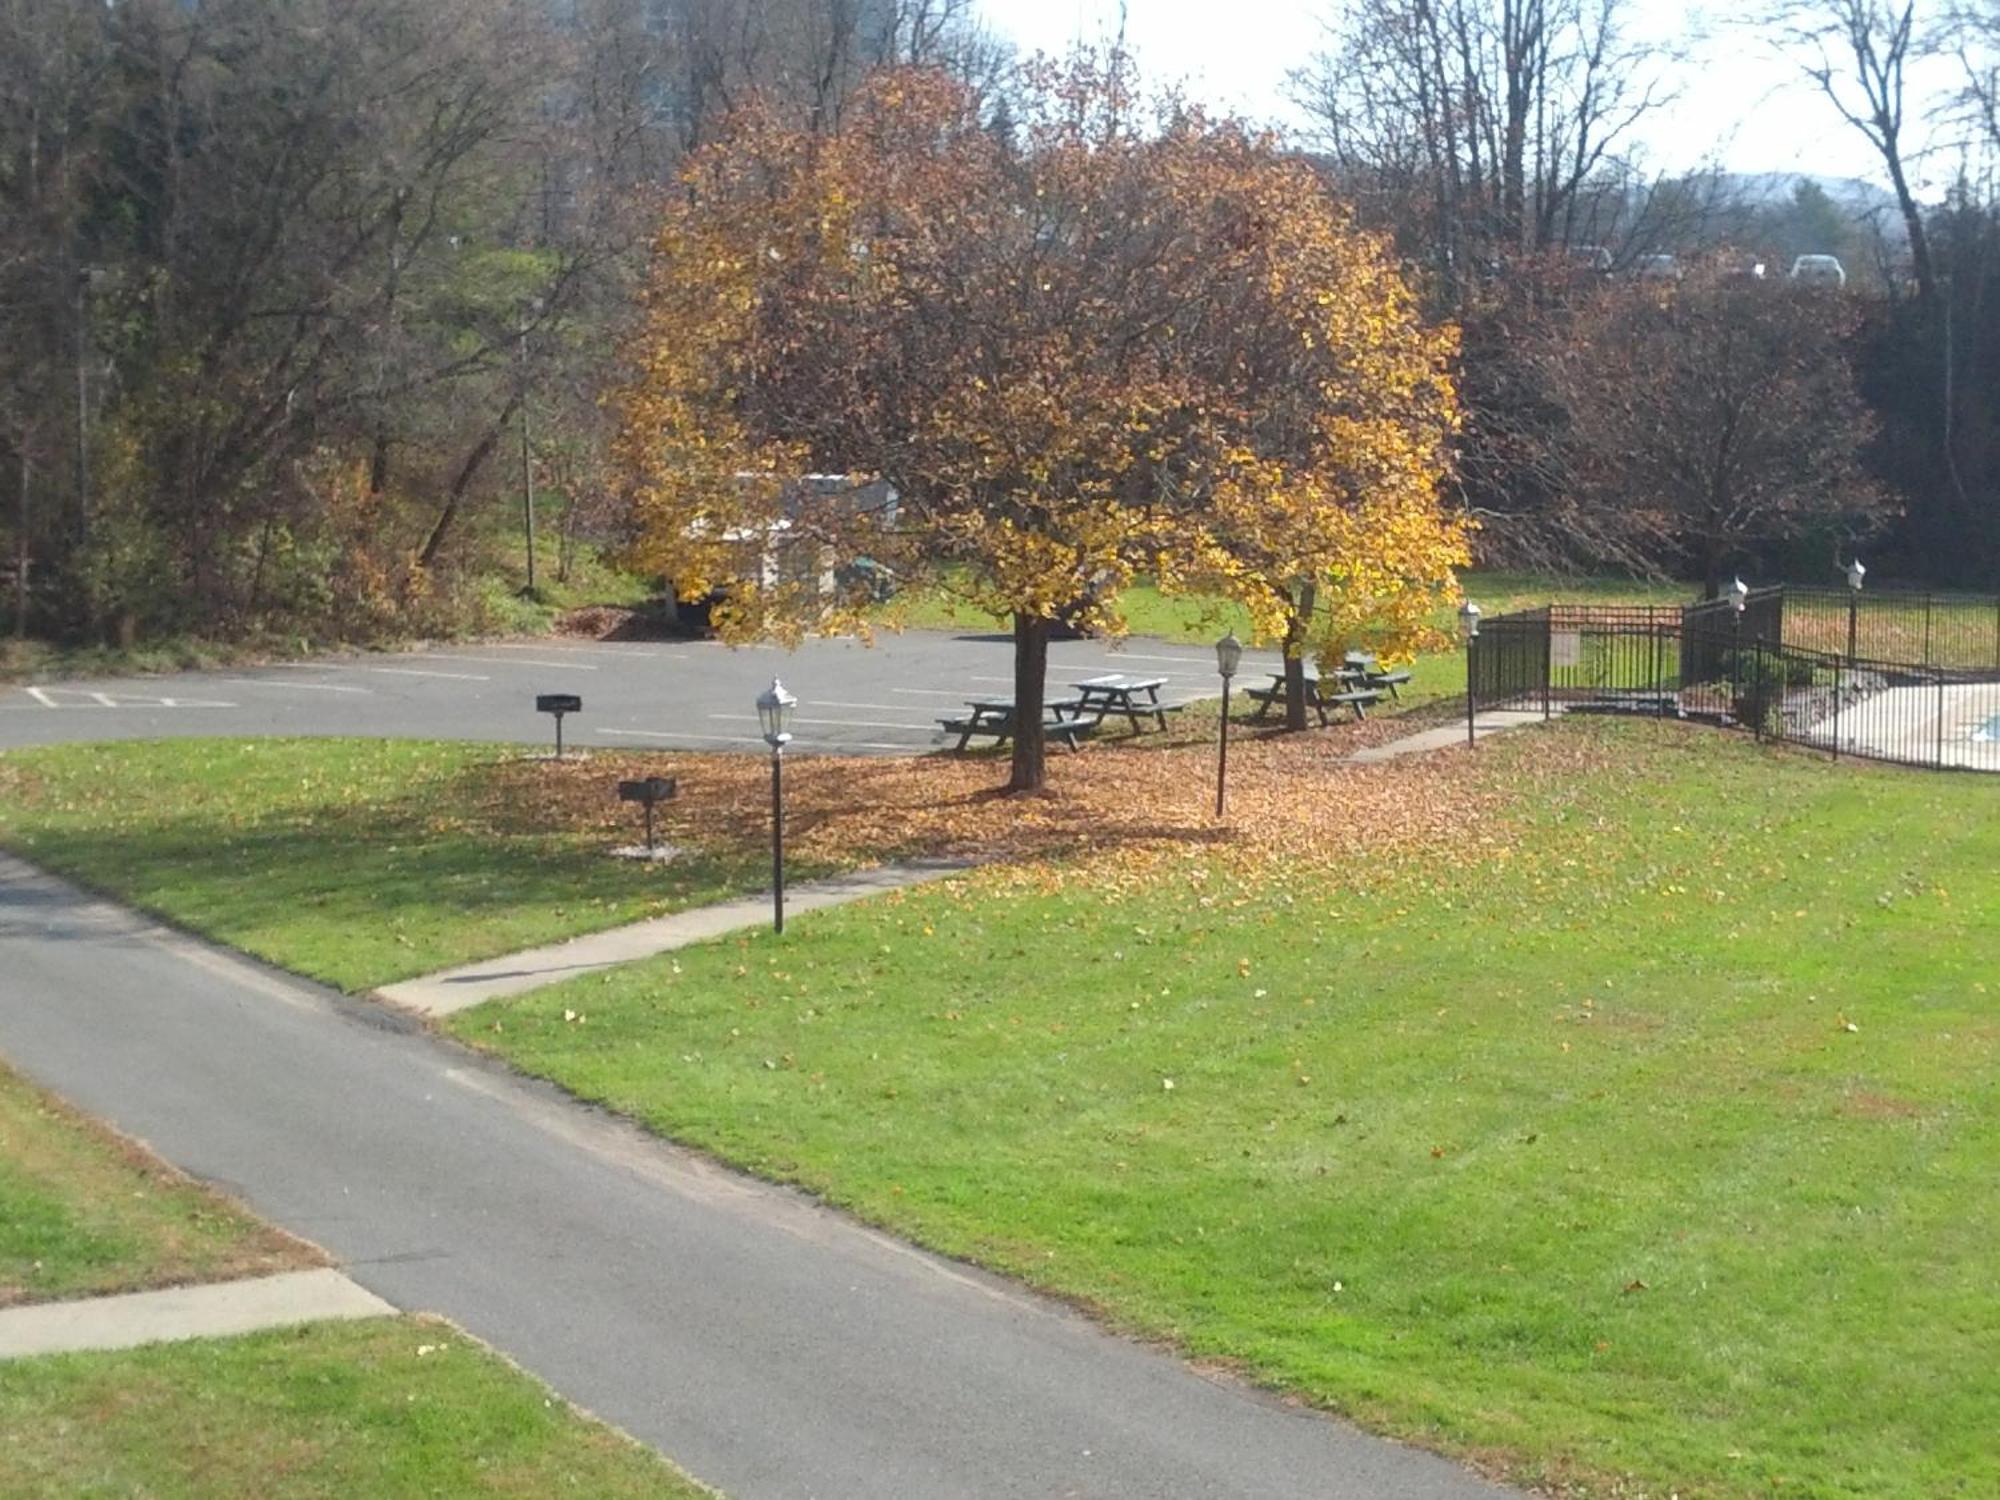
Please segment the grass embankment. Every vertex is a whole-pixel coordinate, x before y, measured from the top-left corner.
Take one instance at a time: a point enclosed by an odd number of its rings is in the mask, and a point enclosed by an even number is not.
[[[1557,600],[1586,603],[1680,604],[1699,592],[1689,585],[1597,576],[1572,576],[1478,569],[1460,575],[1462,590],[1490,616]],[[1164,595],[1153,585],[1141,583],[1121,594],[1120,602],[1130,635],[1205,645],[1232,628],[1248,640],[1248,618],[1238,605],[1212,598]],[[943,588],[895,596],[883,606],[882,615],[912,629],[995,630],[1008,625],[1004,618],[988,614]],[[1440,629],[1456,630],[1453,610],[1445,609],[1435,622]]]
[[[632,813],[613,802],[614,781],[580,758],[562,772],[591,803],[616,812],[623,838],[597,828],[581,832],[567,808],[536,793],[533,762],[489,746],[359,741],[187,741],[19,750],[0,757],[0,844],[51,869],[294,971],[355,991],[757,889],[769,877],[762,844],[754,839],[696,849],[665,865],[610,859],[607,848],[637,839]]]
[[[0,1494],[53,1496],[142,1495],[158,1500],[212,1500],[225,1495],[277,1500],[459,1496],[536,1500],[555,1494],[681,1500],[708,1494],[649,1451],[587,1417],[450,1326],[420,1317],[304,1327],[236,1338],[159,1345],[126,1352],[51,1356],[0,1363]]]
[[[1012,1272],[1389,1431],[1589,1493],[1910,1497],[1989,1494],[2000,1488],[2000,1306],[1990,1294],[1999,1169],[2000,785],[1813,761],[1686,726],[1575,723],[1482,747],[1476,786],[1407,789],[1412,817],[1449,803],[1457,835],[1379,864],[1363,852],[1295,874],[1212,847],[1145,865],[1124,854],[1080,868],[996,872],[715,945],[456,1017],[458,1034],[671,1135],[816,1192],[922,1241]],[[1349,848],[1395,811],[1378,806],[1349,822]]]
[[[393,648],[411,639],[552,634],[569,611],[598,606],[620,609],[644,605],[658,596],[650,583],[609,565],[590,547],[578,549],[566,577],[557,579],[552,560],[545,558],[533,594],[526,592],[524,575],[511,554],[489,557],[478,574],[463,583],[463,590],[423,617],[403,620],[399,631],[347,635],[309,629],[264,629],[225,639],[179,634],[122,645],[102,642],[60,642],[0,635],[0,683],[150,675],[304,657],[345,649]],[[0,619],[9,619],[10,600],[0,606]]]
[[[0,1062],[0,1307],[261,1274],[324,1263],[317,1250],[261,1224],[241,1209],[28,1083]]]

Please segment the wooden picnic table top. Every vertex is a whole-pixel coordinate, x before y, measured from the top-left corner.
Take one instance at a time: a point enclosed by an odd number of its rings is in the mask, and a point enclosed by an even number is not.
[[[1344,683],[1356,681],[1366,675],[1365,670],[1354,665],[1344,665],[1334,669],[1330,675],[1335,681]],[[1304,680],[1309,685],[1318,682],[1322,674],[1309,668],[1304,674]],[[1282,685],[1286,679],[1285,671],[1280,670],[1270,673],[1273,685]]]
[[[1156,693],[1167,684],[1164,678],[1146,678],[1123,674],[1108,674],[1071,683],[1071,687],[1088,695],[1127,695],[1143,691]]]

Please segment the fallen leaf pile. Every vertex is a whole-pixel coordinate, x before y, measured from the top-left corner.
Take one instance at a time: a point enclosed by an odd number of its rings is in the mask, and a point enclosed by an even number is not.
[[[1075,754],[1051,748],[1046,791],[1009,795],[1005,759],[940,755],[901,757],[786,756],[784,777],[787,848],[800,860],[857,867],[898,859],[940,857],[1012,864],[1028,878],[1046,882],[1055,864],[1102,876],[1141,878],[1212,862],[1238,876],[1260,869],[1320,870],[1451,841],[1461,847],[1498,837],[1492,811],[1509,796],[1478,757],[1453,750],[1367,766],[1347,762],[1353,749],[1389,737],[1382,722],[1297,734],[1239,735],[1230,750],[1227,815],[1214,818],[1216,755],[1214,744],[1141,739],[1094,744]],[[616,781],[651,775],[676,776],[680,795],[659,809],[659,837],[686,847],[741,850],[769,837],[769,757],[759,754],[593,752],[566,761],[510,757],[481,770],[479,785],[467,789],[483,820],[508,831],[602,833],[608,842],[630,842],[637,812],[614,799]],[[1588,752],[1553,737],[1547,752],[1564,761]]]

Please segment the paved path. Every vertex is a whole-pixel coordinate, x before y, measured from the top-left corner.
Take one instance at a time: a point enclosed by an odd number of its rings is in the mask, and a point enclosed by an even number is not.
[[[1357,764],[1371,764],[1466,744],[1467,732],[1465,722],[1461,718],[1449,723],[1421,731],[1390,742],[1356,751],[1347,758]],[[1493,710],[1477,714],[1474,726],[1476,738],[1484,738],[1511,730],[1544,722],[1545,716],[1539,712]]]
[[[396,1309],[337,1270],[321,1268],[252,1278],[0,1310],[0,1359],[60,1352],[125,1349],[162,1341],[225,1336],[304,1323],[391,1315]]]
[[[516,995],[586,973],[637,960],[736,931],[768,924],[773,918],[773,897],[768,891],[605,931],[383,987],[375,997],[427,1015],[447,1015],[490,999]],[[839,905],[962,872],[969,867],[960,861],[883,866],[787,887],[787,916]]]
[[[268,667],[62,683],[0,684],[0,746],[171,736],[355,735],[551,744],[554,724],[533,710],[538,693],[575,693],[585,707],[565,723],[565,743],[623,748],[739,749],[761,747],[753,701],[778,674],[801,700],[794,722],[796,748],[812,753],[913,753],[940,745],[939,717],[963,712],[966,699],[1012,692],[1012,642],[1005,636],[914,631],[880,637],[872,648],[847,640],[810,640],[794,651],[693,641],[653,643],[546,641],[445,646],[403,654],[371,654]],[[1050,644],[1049,687],[1054,694],[1089,676],[1120,672],[1165,679],[1164,699],[1173,703],[1220,695],[1212,648],[1135,639],[1121,646],[1090,640]],[[1244,673],[1277,669],[1276,653],[1246,653]]]
[[[1106,1334],[1078,1315],[663,1144],[434,1038],[385,1008],[336,996],[167,932],[0,859],[0,1050],[32,1076],[339,1257],[359,1283],[398,1307],[436,1310],[739,1500],[773,1497],[917,1496],[1256,1497],[1260,1500],[1491,1500],[1501,1493],[1441,1460],[1363,1435]]]

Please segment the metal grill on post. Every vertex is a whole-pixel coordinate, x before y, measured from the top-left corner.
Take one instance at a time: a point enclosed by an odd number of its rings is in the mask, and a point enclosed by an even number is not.
[[[555,759],[563,759],[563,719],[567,714],[581,712],[582,702],[580,696],[569,694],[543,694],[536,697],[536,708],[538,712],[553,716],[555,720]]]
[[[641,804],[644,811],[645,849],[650,855],[658,850],[655,832],[655,808],[662,802],[673,799],[677,794],[677,782],[676,778],[655,776],[641,779],[623,780],[618,783],[618,797],[621,802]]]

